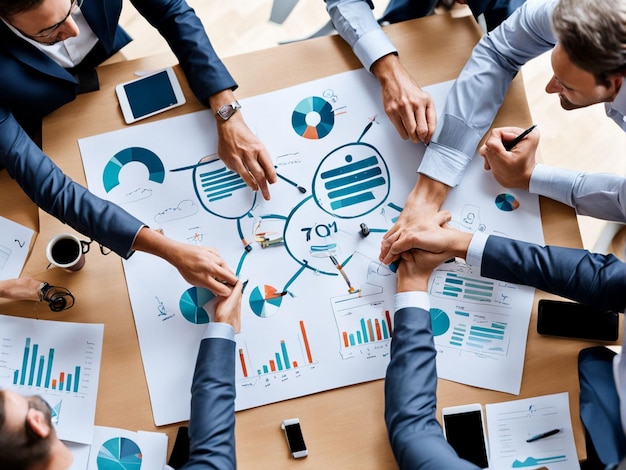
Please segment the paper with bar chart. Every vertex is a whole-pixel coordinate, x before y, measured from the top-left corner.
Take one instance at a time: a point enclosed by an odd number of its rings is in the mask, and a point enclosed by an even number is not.
[[[486,415],[490,454],[490,467],[500,469],[534,469],[541,467],[557,470],[566,470],[579,467],[571,421],[568,392],[486,405]]]
[[[237,409],[243,409],[352,384],[384,377],[393,330],[394,272],[377,261],[383,234],[394,224],[415,181],[424,146],[402,140],[383,111],[377,79],[360,69],[240,101],[246,122],[270,150],[279,178],[272,187],[270,202],[249,190],[240,177],[226,168],[216,155],[217,147],[214,117],[207,111],[135,126],[78,141],[90,190],[117,203],[154,228],[161,228],[167,236],[186,243],[215,247],[240,278],[248,281],[244,295],[241,332],[237,337]],[[173,267],[153,256],[137,253],[123,262],[156,423],[163,424],[188,419],[190,385],[199,342],[212,315],[214,295],[204,288],[188,285]],[[475,161],[462,185],[451,191],[453,222],[462,230],[507,234],[531,241],[543,241],[537,198],[523,191],[505,191],[482,168],[481,161]],[[519,384],[532,294],[518,291],[520,297],[529,296],[520,308],[509,306],[522,320],[507,320],[507,351],[462,357],[511,367]],[[428,87],[440,109],[451,82]],[[489,384],[489,372],[484,367],[471,378],[478,384]],[[465,367],[459,362],[454,368],[458,372]],[[475,312],[484,313],[484,301]]]
[[[51,408],[53,423],[61,439],[90,445],[93,432],[103,337],[103,325],[48,321],[0,315],[0,330],[2,334],[0,341],[0,387],[13,390],[23,395],[40,395],[47,401]]]

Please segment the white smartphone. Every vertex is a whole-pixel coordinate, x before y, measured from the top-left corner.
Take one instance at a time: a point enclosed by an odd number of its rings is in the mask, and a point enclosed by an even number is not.
[[[146,118],[184,104],[186,101],[174,70],[170,67],[144,76],[134,80],[117,85],[115,89],[125,121],[129,124],[141,119]]]
[[[484,469],[489,467],[488,446],[484,423],[482,405],[477,403],[473,404],[442,408],[442,425],[445,437],[460,457],[473,463],[479,467]]]
[[[300,422],[298,418],[290,418],[292,419],[287,419],[282,422],[281,427],[284,430],[289,448],[294,458],[301,458],[306,457],[308,453],[303,437],[300,425]]]

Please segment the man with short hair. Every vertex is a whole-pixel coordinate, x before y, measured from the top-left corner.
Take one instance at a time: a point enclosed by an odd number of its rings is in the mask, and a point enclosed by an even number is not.
[[[200,344],[191,390],[191,412],[189,426],[189,460],[182,468],[187,470],[196,469],[216,468],[227,470],[236,468],[235,441],[235,342],[234,335],[240,331],[240,317],[242,293],[242,284],[239,280],[228,297],[219,298],[215,311],[215,321],[208,324],[205,335]],[[23,396],[8,390],[0,390],[0,469],[5,470],[67,470],[73,461],[72,453],[58,437],[51,422],[51,412],[46,402],[38,396]]]

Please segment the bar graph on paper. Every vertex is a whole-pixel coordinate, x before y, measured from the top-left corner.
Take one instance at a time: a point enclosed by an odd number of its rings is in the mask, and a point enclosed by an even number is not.
[[[490,305],[507,308],[510,308],[510,304],[511,298],[518,289],[518,286],[505,282],[497,281],[458,272],[446,271],[434,271],[429,294],[450,300],[456,300],[466,303]]]
[[[305,321],[299,320],[296,335],[291,335],[291,339],[280,339],[269,345],[275,349],[268,353],[251,353],[246,343],[238,344],[237,349],[237,377],[242,386],[257,384],[258,379],[263,379],[266,383],[277,378],[283,383],[290,378],[298,378],[304,369],[309,369],[315,366],[317,362],[313,353],[306,327]]]
[[[389,354],[389,348],[392,335],[392,328],[391,314],[385,306],[385,302],[381,292],[377,294],[360,296],[351,295],[332,299],[333,310],[339,336],[340,352],[343,359],[350,359],[360,357],[368,359],[374,357],[385,356]]]
[[[0,315],[0,388],[8,388],[24,395],[41,395],[48,403],[52,410],[52,419],[61,438],[65,440],[90,444],[95,412],[102,344],[103,325],[84,324],[27,319]]]

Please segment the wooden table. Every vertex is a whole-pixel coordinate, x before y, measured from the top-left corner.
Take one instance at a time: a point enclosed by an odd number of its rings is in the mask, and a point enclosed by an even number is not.
[[[388,443],[383,417],[383,380],[378,380],[239,412],[236,425],[237,457],[240,468],[258,468],[269,464],[273,468],[340,468],[381,469],[397,467]],[[40,307],[39,318],[105,324],[96,424],[134,430],[167,432],[172,447],[178,425],[155,428],[131,309],[121,262],[115,254],[103,257],[94,244],[83,269],[75,274],[53,269],[46,270],[45,245],[54,234],[72,230],[39,210],[39,234],[23,274],[70,288],[78,299],[73,309],[56,315]],[[133,72],[173,65],[169,55],[136,60],[99,67],[100,91],[83,95],[45,119],[43,131],[44,149],[64,171],[78,182],[86,183],[77,143],[78,139],[126,127],[114,93],[114,85],[134,78]],[[520,397],[439,380],[439,407],[474,402],[491,403],[565,391],[570,393],[570,405],[579,457],[585,456],[578,402],[577,352],[588,344],[583,341],[542,338],[536,334],[536,300],[548,296],[538,291],[531,319]],[[360,63],[339,36],[330,36],[282,46],[226,59],[227,66],[240,85],[236,97],[244,98],[360,67]],[[386,31],[398,49],[404,65],[421,86],[454,79],[460,71],[481,33],[472,17],[454,18],[447,15],[436,15],[387,27]],[[560,204],[542,199],[541,208],[546,243],[581,248],[581,241],[574,211]],[[37,209],[22,196],[14,196],[20,192],[3,171],[1,182],[2,214],[37,229]],[[527,127],[531,121],[521,77],[517,77],[494,124]],[[310,456],[302,461],[291,459],[279,426],[283,418],[300,417]],[[187,100],[187,105],[144,121],[149,122],[203,109],[191,93],[179,69],[177,69]],[[3,313],[33,317],[33,302],[0,301],[0,308]]]

